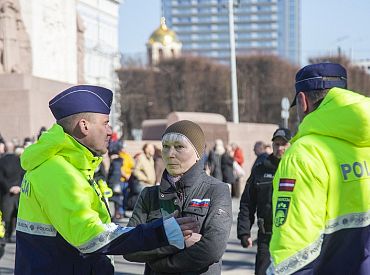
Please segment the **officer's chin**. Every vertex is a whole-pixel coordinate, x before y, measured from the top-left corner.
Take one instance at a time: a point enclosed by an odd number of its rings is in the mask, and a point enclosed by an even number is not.
[[[93,154],[94,156],[98,156],[98,157],[102,156],[108,152],[108,149],[106,148],[102,148],[104,149],[90,149],[90,150]]]

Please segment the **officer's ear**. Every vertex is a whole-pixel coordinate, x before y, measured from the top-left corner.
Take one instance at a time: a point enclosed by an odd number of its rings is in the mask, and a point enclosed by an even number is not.
[[[85,136],[88,134],[90,128],[89,121],[83,118],[81,118],[78,122],[77,127],[80,133]]]
[[[302,111],[303,111],[305,115],[306,114],[309,112],[309,103],[308,99],[304,93],[303,92],[299,92],[297,95],[297,103]]]

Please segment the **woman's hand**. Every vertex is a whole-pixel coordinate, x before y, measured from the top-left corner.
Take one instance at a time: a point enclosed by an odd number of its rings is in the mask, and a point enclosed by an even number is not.
[[[200,240],[202,236],[201,234],[197,233],[192,233],[189,237],[185,238],[185,242],[186,248],[190,247]]]

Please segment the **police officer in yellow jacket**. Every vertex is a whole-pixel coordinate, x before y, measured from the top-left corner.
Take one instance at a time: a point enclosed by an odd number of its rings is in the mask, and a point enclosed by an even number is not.
[[[124,227],[111,223],[109,211],[102,193],[93,178],[93,173],[102,160],[101,154],[105,154],[112,131],[109,125],[109,116],[112,99],[112,91],[101,87],[88,85],[81,85],[72,87],[60,93],[49,102],[49,106],[58,123],[45,132],[36,143],[26,148],[21,158],[21,165],[27,171],[22,183],[17,223],[15,274],[23,275],[30,274],[114,274],[113,263],[108,255],[119,255],[171,245],[181,250],[184,246],[183,234],[187,234],[197,225],[194,220],[181,218],[176,221],[173,217],[132,228]]]
[[[354,274],[361,275],[370,274],[370,108],[370,99],[357,93],[347,90],[347,72],[341,65],[332,63],[322,63],[305,66],[296,74],[296,96],[291,106],[297,105],[298,116],[302,120],[297,133],[291,141],[292,145],[283,157],[281,161],[273,182],[273,231],[270,249],[273,262],[267,273],[284,274]]]

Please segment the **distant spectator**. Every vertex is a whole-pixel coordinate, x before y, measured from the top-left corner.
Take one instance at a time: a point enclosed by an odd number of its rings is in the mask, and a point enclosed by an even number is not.
[[[271,154],[273,153],[273,150],[271,145],[270,144],[266,144],[265,146],[265,150],[266,154],[270,155]]]
[[[27,138],[24,138],[23,145],[24,148],[28,147],[29,145],[33,144],[33,140],[29,137],[25,137]]]
[[[114,131],[112,134],[111,139],[113,141],[117,141],[118,139],[118,133]]]
[[[5,142],[1,142],[0,140],[0,157],[4,155],[6,150],[5,149]]]
[[[229,145],[228,145],[225,152],[221,157],[221,167],[223,178],[223,182],[230,184],[230,186],[235,183],[235,179],[233,163],[234,163],[233,152],[232,147]]]
[[[235,143],[231,143],[231,146],[233,151],[234,161],[233,166],[234,170],[235,180],[234,184],[232,186],[232,196],[235,197],[239,197],[240,195],[240,188],[241,182],[243,182],[244,181],[245,173],[242,166],[244,162],[244,155],[242,149]]]
[[[156,178],[156,185],[159,185],[162,177],[162,175],[165,169],[165,164],[162,157],[162,150],[156,146],[155,145],[154,163]]]
[[[136,162],[135,167],[133,173],[136,179],[139,181],[141,190],[146,187],[149,186],[155,185],[156,178],[155,173],[154,165],[154,161],[153,157],[155,152],[153,144],[148,143],[143,146],[142,151],[143,149],[143,153],[138,156]]]
[[[225,152],[225,148],[222,140],[220,139],[216,139],[214,148],[209,153],[207,162],[210,170],[210,175],[217,179],[221,180],[222,181],[223,180],[223,176],[221,166],[221,157]]]
[[[116,125],[113,129],[113,132],[111,137],[111,141],[115,142],[118,141],[122,142],[123,145],[123,135],[120,139],[118,133],[120,129],[120,127]]]
[[[261,141],[257,141],[254,146],[254,149],[253,149],[256,156],[257,157],[252,167],[252,169],[261,163],[268,157],[268,153],[266,153],[266,147],[265,143]]]
[[[130,200],[132,205],[135,201],[130,196],[130,194],[131,190],[129,181],[132,175],[134,167],[135,167],[135,161],[133,157],[126,151],[126,143],[122,140],[119,141],[122,143],[122,147],[119,153],[119,157],[123,160],[123,163],[121,167],[121,175],[122,189],[124,198],[123,209],[123,216],[126,217],[125,210],[132,209],[134,206],[129,204],[129,200]]]
[[[24,151],[24,147],[20,146],[16,146],[14,150],[14,152],[17,156],[21,156],[21,155]]]
[[[5,223],[5,239],[7,242],[11,242],[11,238],[14,228],[14,220],[17,215],[20,188],[24,172],[20,164],[20,156],[14,153],[15,149],[13,142],[6,142],[6,152],[0,159],[0,199],[2,210],[3,215],[3,219]]]
[[[244,161],[244,155],[242,149],[235,143],[231,143],[231,146],[234,153],[234,160],[241,166],[243,165]]]
[[[43,132],[47,131],[46,127],[42,126],[39,131],[39,132],[37,136],[37,141],[39,139]]]
[[[124,215],[124,193],[123,195],[124,188],[124,184],[121,179],[122,178],[121,169],[123,165],[124,160],[118,155],[122,149],[122,143],[120,142],[114,141],[110,143],[109,147],[110,165],[107,178],[108,185],[113,191],[113,195],[110,200],[114,202],[114,212],[113,219],[117,220],[121,219]],[[127,185],[126,188],[127,190]]]
[[[123,160],[123,165],[121,168],[121,181],[126,182],[129,180],[132,174],[133,170],[135,166],[135,162],[133,157],[126,151],[126,144],[124,141],[120,141],[122,142],[122,147],[119,153],[119,155]]]

